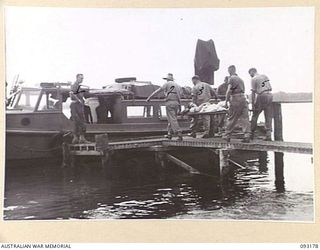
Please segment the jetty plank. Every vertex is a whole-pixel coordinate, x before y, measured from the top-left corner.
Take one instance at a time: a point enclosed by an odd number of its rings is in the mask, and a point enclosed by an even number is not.
[[[152,139],[139,140],[115,142],[109,142],[109,149],[112,150],[137,149],[138,148],[142,149],[145,148],[145,149],[156,146],[171,147],[171,148],[180,147],[208,148],[213,149],[242,150],[253,151],[269,151],[285,153],[289,153],[312,154],[313,150],[312,143],[293,142],[275,141],[268,141],[254,140],[249,143],[244,143],[240,140],[234,139],[230,142],[227,142],[221,138],[214,138],[206,139],[184,137],[183,141],[169,140],[164,138]],[[75,155],[101,156],[101,152],[97,151],[95,143],[89,144],[80,144],[70,145],[70,154]]]
[[[289,153],[312,154],[313,150],[311,143],[292,142],[274,141],[266,141],[254,140],[249,143],[244,143],[239,140],[235,139],[228,143],[224,140],[220,138],[208,139],[201,139],[185,138],[183,141],[167,140],[162,143],[164,146],[179,147],[187,147],[206,148],[210,148],[221,149],[221,148],[230,150],[234,149],[237,150],[260,151],[268,151]]]
[[[313,101],[313,97],[312,93],[309,92],[307,93],[304,92],[296,93],[276,92],[274,93],[273,94],[273,102],[276,103],[310,103]]]

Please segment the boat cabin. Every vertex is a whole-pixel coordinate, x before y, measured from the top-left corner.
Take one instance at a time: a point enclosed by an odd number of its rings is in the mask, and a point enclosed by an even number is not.
[[[115,88],[109,87],[102,89],[88,89],[84,91],[85,103],[85,116],[88,124],[111,124],[134,123],[155,123],[167,120],[166,115],[165,103],[163,96],[159,95],[149,102],[145,101],[146,97],[159,86],[148,84],[144,85],[133,85],[129,88]],[[41,83],[39,88],[22,87],[12,99],[7,107],[7,112],[40,113],[63,113],[69,119],[71,118],[70,109],[71,100],[69,96],[70,88],[70,83]],[[190,100],[184,99],[182,102],[182,111]],[[180,117],[180,119],[187,119],[187,117]]]

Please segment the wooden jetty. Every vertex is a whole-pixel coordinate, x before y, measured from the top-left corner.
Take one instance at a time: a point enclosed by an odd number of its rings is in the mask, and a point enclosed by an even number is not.
[[[143,149],[150,148],[156,146],[162,145],[163,141],[168,141],[164,138],[152,138],[154,139],[132,140],[128,141],[110,142],[108,144],[108,150],[112,150],[112,151],[116,150],[135,149]],[[70,154],[72,155],[93,156],[99,156],[103,155],[103,152],[98,149],[97,148],[96,143],[92,143],[88,144],[73,144],[69,145]]]
[[[173,140],[167,141],[163,141],[162,144],[163,146],[172,147],[184,147],[207,148],[216,149],[235,150],[258,151],[267,151],[289,153],[312,154],[312,144],[310,143],[289,142],[277,141],[270,141],[254,140],[249,143],[244,143],[239,140],[234,139],[230,142],[226,142],[226,141],[220,138],[206,139],[201,139],[187,138],[182,141],[177,141]]]
[[[163,138],[138,140],[115,142],[108,142],[108,150],[112,150],[143,149],[153,151],[167,150],[183,147],[216,149],[233,150],[258,151],[267,151],[287,153],[312,154],[313,150],[311,143],[292,142],[274,141],[270,141],[254,140],[248,143],[242,143],[239,139],[235,139],[230,142],[227,142],[221,138],[211,138],[207,139],[184,137],[183,141],[174,140],[170,140]],[[91,143],[89,144],[73,144],[69,145],[70,155],[94,156],[99,156],[103,155],[103,152],[97,149],[96,143]]]
[[[229,171],[229,162],[233,162],[229,158],[229,154],[230,150],[254,151],[270,151],[275,153],[275,169],[276,185],[284,185],[283,168],[283,153],[313,154],[313,148],[312,143],[292,142],[287,142],[283,141],[283,131],[282,118],[281,103],[307,103],[312,102],[312,97],[311,93],[288,94],[279,92],[274,94],[273,108],[274,122],[274,141],[270,141],[254,140],[248,143],[244,143],[236,139],[232,139],[231,142],[227,142],[221,138],[214,138],[202,139],[198,138],[184,137],[182,141],[174,140],[170,140],[163,138],[155,138],[123,141],[113,142],[109,142],[107,135],[96,135],[96,143],[84,144],[78,144],[70,145],[63,143],[63,164],[67,165],[77,156],[97,156],[101,157],[103,167],[107,165],[111,152],[119,150],[131,150],[136,149],[141,150],[145,150],[154,152],[156,160],[160,166],[164,166],[166,160],[169,161],[193,174],[199,173],[198,170],[169,153],[172,150],[187,148],[198,148],[209,149],[216,153],[219,158],[220,177],[224,177]]]
[[[109,152],[121,150],[144,150],[151,151],[155,154],[155,158],[157,162],[161,167],[165,167],[165,161],[172,161],[176,166],[180,167],[192,174],[199,174],[198,170],[172,155],[169,152],[173,150],[187,148],[201,148],[213,150],[219,158],[219,163],[220,175],[223,179],[230,172],[229,163],[230,161],[229,156],[229,150],[258,151],[270,151],[275,152],[275,165],[276,185],[284,185],[283,168],[283,153],[313,154],[313,148],[311,143],[290,142],[276,141],[270,141],[254,140],[249,143],[244,143],[237,139],[231,140],[231,142],[227,142],[220,138],[213,138],[205,139],[184,137],[183,141],[174,140],[170,140],[163,138],[157,138],[137,140],[116,142],[107,142],[107,136],[97,139],[103,142],[103,147],[99,146],[99,143],[81,144],[68,145],[64,155],[64,161],[65,165],[68,165],[67,161],[76,156],[97,156],[101,157],[102,165],[106,169],[110,156]]]

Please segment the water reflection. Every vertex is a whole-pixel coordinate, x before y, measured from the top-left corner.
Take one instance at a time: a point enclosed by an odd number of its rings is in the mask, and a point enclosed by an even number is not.
[[[6,173],[5,200],[4,218],[8,220],[25,219],[153,219],[168,218],[225,219],[292,220],[313,220],[313,185],[299,189],[299,183],[292,184],[289,179],[286,190],[280,189],[274,185],[274,179],[273,154],[252,152],[247,154],[234,152],[230,155],[235,163],[233,174],[227,182],[221,183],[219,178],[212,173],[216,173],[217,166],[204,166],[212,172],[208,175],[191,175],[170,166],[166,171],[155,171],[155,166],[148,158],[146,162],[134,160],[129,155],[127,167],[121,167],[115,159],[112,168],[112,176],[102,174],[101,169],[93,164],[86,164],[74,169],[62,169],[55,164],[47,164],[39,166],[8,167]],[[305,166],[296,166],[295,172],[305,171]],[[313,168],[309,168],[310,176]]]

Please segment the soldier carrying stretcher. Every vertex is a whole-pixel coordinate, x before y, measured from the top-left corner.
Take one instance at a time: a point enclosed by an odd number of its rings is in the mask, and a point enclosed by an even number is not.
[[[173,74],[169,73],[166,77],[162,78],[167,81],[166,82],[163,86],[154,91],[147,99],[146,101],[148,102],[155,95],[161,92],[162,91],[164,92],[165,96],[166,103],[165,103],[168,122],[168,134],[165,136],[169,139],[173,138],[171,137],[177,134],[179,142],[183,139],[181,129],[178,123],[177,116],[180,109],[181,101],[181,88],[178,84],[174,82]]]
[[[192,77],[192,81],[194,85],[193,89],[192,90],[192,99],[193,103],[197,106],[199,106],[205,103],[208,103],[213,96],[217,99],[217,96],[215,92],[208,83],[202,82],[200,80],[200,76],[196,75]],[[199,129],[200,123],[200,121],[202,121],[204,129],[204,133],[201,138],[209,138],[210,136],[210,115],[202,115],[199,117],[197,116],[192,119],[191,125],[190,127],[192,131],[190,135],[195,138],[196,137],[196,133]]]

